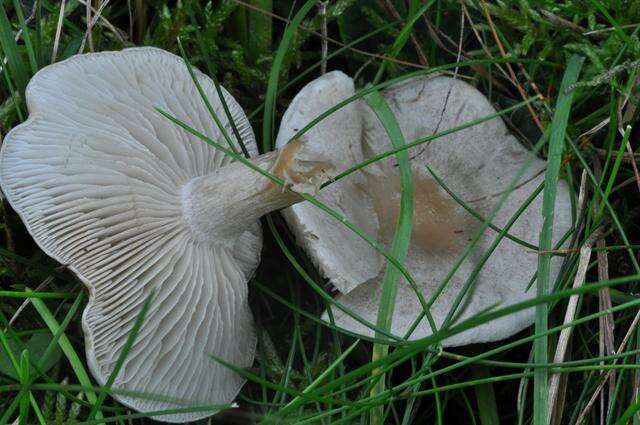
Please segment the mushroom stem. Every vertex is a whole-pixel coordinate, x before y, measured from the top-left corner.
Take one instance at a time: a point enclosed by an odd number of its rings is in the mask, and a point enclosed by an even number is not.
[[[317,191],[321,184],[330,179],[329,171],[333,168],[327,161],[306,158],[311,156],[303,143],[296,140],[279,149],[251,159],[254,165],[283,180],[286,187],[281,186],[257,171],[240,162],[234,162],[217,169],[214,173],[192,179],[184,186],[182,196],[184,218],[197,240],[206,241],[214,239],[218,241],[226,239],[231,243],[256,220],[266,214],[302,201],[304,199],[297,193],[312,193]]]

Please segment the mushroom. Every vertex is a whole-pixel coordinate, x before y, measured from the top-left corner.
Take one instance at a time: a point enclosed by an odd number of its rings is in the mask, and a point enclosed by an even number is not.
[[[382,265],[382,261],[371,246],[341,223],[307,202],[302,202],[282,211],[299,244],[303,246],[313,262],[339,291],[348,292],[363,282],[376,277]],[[309,129],[303,136],[310,155],[325,159],[332,164],[336,174],[365,159],[361,141],[364,119],[361,102],[350,102]],[[275,146],[283,149],[297,133],[324,112],[356,94],[352,78],[339,71],[332,71],[310,82],[296,95],[283,115]],[[374,201],[369,193],[366,175],[360,172],[356,172],[325,187],[317,194],[316,198],[348,218],[357,226],[368,234],[378,234],[378,224]]]
[[[329,165],[310,156],[305,144],[297,140],[282,149],[259,156],[251,127],[239,104],[223,89],[222,94],[254,166],[283,178],[291,190],[284,190],[265,176],[213,148],[163,117],[155,108],[160,108],[222,144],[224,134],[214,123],[182,59],[159,49],[146,47],[76,56],[40,70],[25,90],[30,117],[6,136],[0,154],[0,186],[42,251],[71,269],[88,288],[90,297],[82,317],[88,366],[100,385],[108,381],[146,298],[153,293],[145,319],[113,382],[114,397],[126,405],[143,412],[232,402],[245,381],[239,374],[211,358],[210,354],[240,368],[252,365],[256,342],[246,285],[258,265],[262,238],[258,217],[301,200],[297,192],[309,191],[326,180]],[[195,75],[228,134],[234,134],[212,80],[196,70]],[[193,421],[215,413],[209,410],[161,415],[155,418],[167,422]],[[230,143],[239,151],[239,144],[232,135]],[[142,397],[131,392],[142,392],[156,396]]]
[[[468,212],[439,185],[427,167],[455,194],[484,218],[489,214],[524,164],[529,152],[509,132],[501,119],[495,118],[409,149],[414,191],[414,212],[412,236],[409,253],[405,266],[419,286],[426,300],[430,299],[472,236],[482,223]],[[283,211],[299,242],[340,292],[337,301],[370,323],[375,323],[380,299],[383,258],[371,249],[356,247],[353,235],[346,237],[338,225],[327,225],[324,215],[306,203],[300,203]],[[407,143],[444,131],[495,113],[489,101],[474,87],[456,79],[438,76],[412,78],[388,88],[382,93],[395,115]],[[530,249],[504,237],[482,268],[469,294],[464,298],[457,320],[468,318],[497,305],[506,306],[534,296],[527,288],[537,268],[537,255]],[[333,184],[322,191],[319,196],[347,217],[370,222],[369,231],[388,247],[393,237],[399,206],[399,174],[396,159],[393,155],[374,163],[349,176],[359,180],[357,198],[353,201],[327,196]],[[534,319],[533,309],[527,309],[452,336],[441,342],[445,347],[504,339],[531,325]],[[429,310],[439,328],[474,267],[498,234],[488,228]],[[356,105],[361,114],[362,129],[342,135],[344,140],[331,139],[331,144],[343,143],[362,150],[369,157],[392,149],[386,132],[373,111],[361,101]],[[543,180],[544,161],[535,157],[491,222],[502,229]],[[394,335],[404,337],[424,311],[411,285],[400,278],[391,330]],[[309,111],[307,105],[316,93],[303,89],[285,114],[277,143],[281,148],[294,130],[302,127],[321,110]],[[542,195],[538,195],[508,231],[513,236],[536,246],[542,223]],[[558,186],[554,227],[556,242],[571,228],[570,188],[562,180]],[[374,331],[342,310],[330,306],[337,326],[358,334],[373,336]],[[433,334],[424,316],[410,336],[412,340]],[[325,150],[327,139],[324,134],[310,132],[306,143]],[[554,258],[551,265],[551,279],[555,279],[560,269],[560,259]]]

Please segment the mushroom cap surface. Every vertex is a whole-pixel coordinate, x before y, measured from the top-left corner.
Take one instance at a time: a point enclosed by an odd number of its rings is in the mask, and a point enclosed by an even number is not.
[[[107,381],[144,302],[154,292],[145,320],[114,382],[113,388],[157,395],[150,399],[114,394],[115,399],[142,412],[200,405],[225,404],[233,401],[245,380],[210,357],[210,353],[242,368],[253,363],[256,340],[245,284],[258,265],[263,236],[258,222],[233,241],[197,240],[183,220],[180,192],[190,179],[210,173],[232,160],[158,114],[157,106],[223,144],[223,136],[212,120],[181,58],[157,48],[144,47],[75,56],[44,68],[33,77],[26,91],[29,119],[6,135],[0,154],[0,185],[42,251],[72,269],[89,290],[90,298],[83,314],[87,362],[100,385]],[[223,89],[224,96],[245,145],[252,154],[258,153],[251,126],[237,102]],[[229,134],[233,134],[212,81],[196,69],[197,78]],[[163,415],[154,419],[171,422],[191,421],[211,415],[211,411]]]
[[[414,187],[414,230],[406,266],[428,301],[482,223],[471,215],[442,189],[426,168],[431,168],[450,190],[484,218],[488,216],[530,155],[529,151],[512,136],[500,118],[495,118],[409,149]],[[496,112],[483,94],[467,83],[446,76],[412,78],[383,90],[383,95],[394,113],[407,143],[450,129]],[[492,307],[503,307],[535,297],[535,289],[527,289],[537,269],[538,256],[531,249],[504,237],[482,268],[469,293],[462,302],[454,323],[473,316]],[[390,245],[399,201],[399,182],[396,157],[392,155],[362,169],[367,174],[369,195],[373,200],[379,223],[378,240]],[[510,336],[531,325],[534,319],[534,309],[527,309],[498,319],[442,340],[444,347],[499,340]],[[475,266],[499,233],[487,228],[476,245],[432,306],[431,313],[439,328]],[[544,179],[545,160],[534,158],[491,222],[502,229]],[[384,267],[380,267],[375,278],[362,280],[357,288],[338,296],[337,301],[369,322],[376,323]],[[399,281],[391,332],[403,338],[423,310],[417,296],[405,279]],[[363,119],[362,148],[366,158],[392,149],[388,136],[374,112],[360,101]],[[542,221],[542,192],[529,205],[508,232],[512,235],[537,247]],[[559,181],[553,233],[555,244],[571,229],[571,190],[565,182]],[[373,331],[341,310],[331,308],[337,326],[362,335],[373,336]],[[424,317],[409,338],[422,338],[433,333]],[[550,279],[554,282],[560,270],[562,257],[554,257],[551,263]],[[356,211],[345,210],[344,214],[350,218]]]
[[[314,263],[339,291],[346,293],[361,283],[376,276],[382,264],[374,249],[345,226],[306,201],[292,206],[282,211],[299,244],[304,248]],[[302,136],[311,159],[323,159],[334,166],[336,174],[363,160],[362,139],[363,116],[360,102],[351,102],[320,121]],[[276,147],[281,148],[296,134],[320,115],[355,94],[354,84],[351,78],[339,71],[332,71],[306,85],[294,98],[283,116],[276,142]],[[379,230],[372,201],[367,192],[367,182],[364,173],[356,172],[320,190],[317,199],[345,216],[369,235],[375,235]]]

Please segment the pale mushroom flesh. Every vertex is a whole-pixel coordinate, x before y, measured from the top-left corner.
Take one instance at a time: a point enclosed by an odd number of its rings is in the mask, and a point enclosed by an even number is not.
[[[483,217],[490,214],[503,193],[507,191],[526,162],[530,162],[492,221],[493,225],[502,229],[543,180],[544,160],[535,157],[510,133],[501,118],[494,118],[409,149],[414,191],[414,215],[412,236],[406,268],[418,285],[425,299],[429,300],[482,223],[449,195],[428,170],[427,165],[458,198]],[[385,89],[383,95],[394,113],[407,143],[451,129],[495,113],[495,109],[477,89],[457,79],[439,76],[413,78]],[[535,296],[535,289],[529,289],[537,267],[537,254],[530,248],[505,237],[485,263],[458,311],[457,322],[493,308],[505,307]],[[388,248],[393,237],[399,206],[399,175],[396,157],[392,155],[358,171],[366,179],[365,192],[373,211],[367,209],[372,225],[370,234]],[[376,323],[385,262],[378,252],[360,250],[352,264],[367,264],[372,275],[348,286],[336,285],[341,292],[335,300],[370,323]],[[439,328],[481,257],[497,236],[497,231],[486,229],[475,246],[429,310]],[[498,340],[508,337],[533,324],[533,309],[526,309],[447,338],[441,342],[445,347]],[[424,311],[418,297],[405,279],[400,278],[391,329],[394,335],[416,339],[431,335],[432,329],[424,317],[409,335],[409,330]],[[374,112],[362,101],[355,101],[353,107],[361,113],[362,132],[350,135],[351,144],[359,143],[365,158],[391,150],[388,136]],[[528,206],[509,230],[509,234],[536,247],[542,222],[540,193]],[[290,225],[298,235],[298,241],[325,271],[333,258],[319,258],[307,249],[311,242],[300,229],[300,221],[320,223],[322,213],[302,202],[284,211]],[[571,230],[571,191],[565,182],[559,181],[553,233],[555,244]],[[357,334],[373,336],[374,330],[336,306],[331,307],[336,326]],[[331,226],[313,234],[320,239],[339,239]],[[559,275],[562,257],[553,257],[551,265],[551,282]],[[347,204],[341,211],[347,218],[357,217],[361,211]],[[308,142],[320,145],[327,142],[319,135]],[[299,99],[299,103],[320,101],[308,98]],[[301,128],[309,119],[294,124]],[[324,275],[333,282],[332,275]],[[292,117],[296,111],[287,111]],[[327,312],[322,318],[329,320]]]
[[[26,91],[29,119],[6,135],[0,155],[0,183],[5,195],[43,251],[75,272],[89,290],[90,298],[83,315],[87,363],[96,380],[103,385],[111,375],[144,302],[153,293],[144,322],[113,384],[115,399],[142,412],[205,406],[207,410],[161,415],[153,418],[169,422],[193,421],[215,413],[215,406],[232,402],[245,381],[240,375],[211,356],[243,369],[253,363],[256,340],[248,298],[247,282],[258,265],[263,240],[258,218],[268,212],[302,200],[293,190],[286,190],[255,170],[276,174],[291,189],[303,192],[323,183],[330,165],[308,158],[305,147],[295,145],[257,157],[255,138],[245,114],[230,94],[221,89],[232,118],[228,120],[212,80],[196,70],[196,77],[225,129],[236,152],[242,152],[229,121],[234,122],[254,169],[206,143],[161,115],[157,107],[229,149],[224,135],[210,115],[182,59],[157,48],[135,48],[122,51],[80,55],[44,68],[33,77]]]
[[[340,108],[336,108],[355,94],[354,82],[341,71],[332,71],[306,85],[294,98],[283,116],[275,145],[281,150],[310,123],[324,113],[328,114],[301,136],[311,156],[323,158],[333,165],[335,175],[364,159],[363,147],[361,141],[363,118],[361,102],[349,102]],[[376,276],[383,264],[374,249],[340,222],[307,202],[302,202],[282,211],[298,243],[303,246],[313,262],[338,290],[348,292],[363,282]],[[378,226],[374,204],[368,192],[366,175],[361,172],[357,172],[327,186],[318,193],[316,198],[347,218],[367,234],[377,234]]]

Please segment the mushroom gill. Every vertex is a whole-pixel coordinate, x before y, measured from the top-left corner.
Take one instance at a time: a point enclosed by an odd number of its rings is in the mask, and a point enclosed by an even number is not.
[[[222,88],[221,96],[210,79],[195,69],[195,76],[223,127],[216,126],[182,58],[165,51],[149,47],[79,55],[41,69],[31,80],[26,92],[30,118],[6,135],[0,153],[0,186],[41,250],[70,268],[89,289],[89,300],[82,317],[87,362],[95,379],[103,385],[121,364],[113,381],[114,399],[141,412],[172,410],[172,414],[154,414],[154,419],[169,422],[185,422],[208,417],[234,400],[246,380],[237,372],[212,358],[219,358],[242,369],[253,364],[256,342],[247,284],[259,263],[262,240],[259,216],[303,200],[298,194],[274,184],[263,172],[275,173],[295,192],[312,191],[327,179],[330,167],[346,153],[339,137],[331,138],[324,156],[307,143],[294,142],[278,151],[258,155],[252,128],[240,105]],[[224,143],[225,133],[231,134],[231,121],[236,124],[238,137],[228,141],[238,152],[242,141],[252,158],[242,159],[213,148],[158,112],[158,108],[194,128],[209,139]],[[150,304],[130,352],[121,359],[123,348],[147,299]],[[331,101],[349,96],[352,82],[338,78]],[[360,118],[354,113],[332,118],[329,122],[346,128]],[[204,410],[173,410],[207,405]],[[223,100],[227,105],[230,116],[224,111]]]
[[[206,409],[155,415],[155,419],[170,422],[185,422],[208,417],[235,399],[245,380],[239,373],[212,359],[212,355],[243,369],[253,363],[256,341],[246,285],[259,263],[262,235],[258,219],[262,214],[301,200],[295,193],[269,186],[270,180],[172,123],[158,112],[157,107],[193,127],[212,140],[224,141],[224,132],[231,134],[231,120],[235,123],[241,140],[230,140],[237,152],[242,141],[256,166],[270,172],[283,156],[283,173],[293,167],[301,174],[314,165],[296,161],[304,149],[294,145],[259,157],[252,129],[241,107],[223,88],[221,98],[211,79],[196,70],[195,75],[226,131],[222,131],[213,121],[181,57],[148,47],[75,56],[42,69],[31,80],[25,94],[31,116],[6,136],[0,152],[0,184],[5,195],[42,251],[69,267],[89,289],[89,301],[82,316],[87,362],[95,379],[103,385],[114,372],[144,302],[152,296],[148,310],[130,352],[123,359],[113,384],[115,399],[141,412],[161,411],[206,405]],[[223,111],[223,100],[227,104],[230,116]]]

